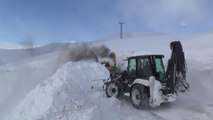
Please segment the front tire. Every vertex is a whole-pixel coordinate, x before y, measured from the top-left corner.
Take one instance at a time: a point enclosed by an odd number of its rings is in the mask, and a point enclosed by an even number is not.
[[[121,95],[121,90],[118,85],[114,82],[110,82],[108,83],[107,83],[105,91],[106,93],[106,95],[109,99],[111,97],[115,97],[119,98]]]
[[[149,93],[145,88],[145,86],[138,84],[134,85],[133,85],[131,89],[130,94],[131,101],[134,107],[140,109],[148,108],[149,106]]]

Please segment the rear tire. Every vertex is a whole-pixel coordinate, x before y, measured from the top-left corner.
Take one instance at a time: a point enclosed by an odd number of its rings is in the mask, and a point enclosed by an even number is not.
[[[111,97],[115,97],[120,98],[122,95],[121,87],[120,89],[119,86],[114,82],[110,82],[108,83],[107,83],[105,91],[106,93],[106,95],[109,99]]]
[[[145,86],[138,84],[136,84],[131,87],[130,95],[131,101],[134,107],[140,109],[148,108],[149,106],[149,93],[145,88]]]

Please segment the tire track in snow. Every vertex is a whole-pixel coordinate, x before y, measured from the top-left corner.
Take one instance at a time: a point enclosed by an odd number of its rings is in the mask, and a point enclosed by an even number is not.
[[[151,111],[155,114],[152,115],[156,115],[161,117],[165,120],[169,120],[173,118],[170,117],[172,116],[178,120],[181,119],[179,120],[186,119],[190,120],[199,119],[197,120],[203,119],[208,120],[212,120],[211,111],[210,113],[212,106],[210,109],[209,106],[206,106],[206,107],[202,105],[200,106],[181,106],[173,105],[171,109],[170,107],[169,109],[165,111],[164,109],[159,108],[159,110],[157,111]]]
[[[132,106],[131,101],[129,97],[130,96],[123,96],[123,99],[122,97],[121,102],[124,102],[122,103],[126,105],[130,108],[128,109],[133,108],[131,109],[138,111],[135,113],[139,113],[137,115],[142,117],[143,118],[150,118],[150,116],[152,120],[167,120],[167,119],[159,115],[152,110],[155,110],[151,108],[140,110],[142,109],[137,109]],[[142,113],[144,114],[141,114]]]
[[[161,116],[160,116],[154,112],[153,111],[149,111],[148,113],[156,118],[156,120],[167,120],[167,119]]]

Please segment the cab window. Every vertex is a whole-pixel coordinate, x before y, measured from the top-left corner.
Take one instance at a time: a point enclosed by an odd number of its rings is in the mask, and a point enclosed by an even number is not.
[[[165,74],[163,63],[161,58],[155,58],[155,63],[156,71],[159,75],[159,79],[162,80],[163,78],[164,72]]]
[[[129,81],[127,82],[131,83],[135,80],[133,79],[136,79],[136,59],[131,59],[129,60],[128,73],[128,79]]]
[[[140,58],[142,59],[138,59],[138,68],[137,66],[138,70],[138,77],[143,79],[147,79],[148,80],[151,75],[152,77],[152,71],[150,62],[149,58]]]

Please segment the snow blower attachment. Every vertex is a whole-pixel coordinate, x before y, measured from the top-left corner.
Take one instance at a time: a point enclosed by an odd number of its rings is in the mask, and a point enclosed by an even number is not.
[[[126,93],[130,93],[131,101],[134,107],[139,108],[145,108],[150,106],[153,107],[160,106],[161,103],[171,102],[175,101],[177,92],[184,92],[188,90],[189,86],[186,80],[186,66],[184,54],[181,43],[178,41],[173,41],[170,45],[172,52],[171,58],[169,59],[168,64],[166,71],[165,72],[163,61],[164,55],[148,55],[134,56],[127,58],[128,64],[127,70],[122,73],[113,74],[110,81],[106,82],[106,93],[107,97],[115,97],[119,98]]]

